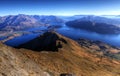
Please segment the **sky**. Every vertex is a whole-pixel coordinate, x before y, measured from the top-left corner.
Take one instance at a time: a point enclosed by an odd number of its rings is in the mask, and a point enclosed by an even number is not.
[[[23,14],[34,15],[61,15],[65,16],[76,15],[120,15],[120,0],[0,0],[0,16],[11,15]]]

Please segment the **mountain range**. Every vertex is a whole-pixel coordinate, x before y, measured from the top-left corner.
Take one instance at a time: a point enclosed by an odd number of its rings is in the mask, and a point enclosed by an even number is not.
[[[16,30],[20,30],[29,28],[33,27],[46,26],[54,25],[57,26],[55,25],[62,26],[60,25],[64,23],[64,21],[62,19],[58,18],[55,16],[46,16],[32,15],[28,15],[21,14],[17,15],[12,15],[1,17],[0,18],[0,29],[3,30],[8,30],[9,31],[14,30],[12,31]]]
[[[71,21],[79,19],[81,21],[89,21],[99,23],[103,23],[110,24],[118,26],[120,26],[120,18],[117,16],[112,16],[108,17],[110,16],[106,16],[100,15],[102,16],[88,15],[76,15],[72,16],[60,16],[58,17],[66,21],[67,23],[67,21]]]
[[[103,23],[98,23],[90,21],[81,21],[81,19],[76,19],[78,20],[70,21],[66,22],[66,25],[70,27],[76,28],[77,29],[81,29],[89,31],[98,33],[103,34],[120,34],[120,27],[114,25]]]
[[[64,26],[66,23],[69,27],[70,26],[78,28],[85,30],[94,32],[102,34],[119,34],[120,32],[120,25],[119,27],[120,22],[119,18],[115,19],[113,18],[109,18],[101,16],[87,15],[83,15],[67,16],[55,16],[49,15],[51,16],[37,15],[28,15],[21,14],[17,15],[11,15],[0,17],[0,30],[3,31],[18,31],[27,29],[31,28],[44,26],[50,28],[51,28],[51,25],[53,29],[54,28],[59,27],[57,28]],[[82,23],[82,25],[84,24],[85,26],[81,26]]]

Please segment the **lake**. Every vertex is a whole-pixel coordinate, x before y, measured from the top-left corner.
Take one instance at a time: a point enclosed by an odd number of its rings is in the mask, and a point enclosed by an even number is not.
[[[103,34],[99,34],[94,32],[89,32],[84,30],[71,28],[66,26],[61,27],[63,28],[58,28],[56,31],[61,34],[74,40],[76,40],[80,38],[83,38],[93,40],[97,40],[110,44],[115,46],[120,47],[120,34],[118,35],[108,35],[104,34],[103,36]],[[39,36],[41,34],[37,33],[31,33],[33,34],[26,35],[20,36],[22,37],[17,37],[13,39],[7,41],[6,44],[12,46],[17,46],[28,41],[33,39]],[[48,28],[43,27],[41,28],[34,28],[26,30],[27,31],[32,31],[41,30],[45,30]]]
[[[105,34],[100,34],[93,32],[86,31],[81,29],[77,29],[64,26],[66,27],[62,28],[61,28],[57,30],[57,32],[63,35],[72,39],[76,40],[80,38],[83,38],[91,40],[97,40],[110,44],[115,46],[120,47],[120,34],[118,35],[113,35],[107,34],[109,35]]]

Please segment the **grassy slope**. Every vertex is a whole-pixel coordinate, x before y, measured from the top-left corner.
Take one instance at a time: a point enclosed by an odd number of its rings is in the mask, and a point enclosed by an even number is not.
[[[59,76],[60,73],[72,73],[76,75],[77,76],[120,76],[120,61],[117,61],[109,59],[105,57],[101,58],[102,57],[98,54],[94,54],[88,51],[91,51],[87,48],[83,48],[79,46],[79,44],[72,40],[67,38],[60,35],[58,36],[61,37],[65,39],[68,43],[69,44],[66,44],[62,43],[63,46],[64,47],[58,50],[60,51],[56,52],[45,52],[47,51],[39,52],[32,51],[28,50],[30,51],[24,49],[20,49],[24,54],[25,55],[29,58],[34,61],[38,64],[39,64],[40,67],[42,67],[42,69],[51,73],[56,76]]]
[[[17,49],[12,48],[2,44],[1,42],[0,44],[0,76],[49,76],[47,72],[45,72],[42,70],[41,69],[38,65],[38,64],[33,61],[30,59],[20,51]]]

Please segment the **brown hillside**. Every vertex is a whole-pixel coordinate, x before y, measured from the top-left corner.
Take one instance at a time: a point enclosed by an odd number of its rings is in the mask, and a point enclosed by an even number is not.
[[[23,54],[25,53],[23,53],[17,49],[12,48],[5,45],[1,43],[0,44],[0,76],[50,76],[48,73],[42,70],[41,69],[38,65],[38,64],[33,61],[25,55]]]
[[[54,76],[58,76],[62,73],[68,73],[75,74],[77,76],[120,76],[120,61],[113,60],[102,55],[97,53],[93,53],[89,51],[91,51],[91,49],[85,47],[81,47],[78,43],[70,39],[56,33],[52,32],[47,32],[41,36],[26,43],[19,46],[18,48],[25,48],[17,50],[23,53],[22,54],[31,60],[37,63],[43,70],[48,72],[52,74]]]

